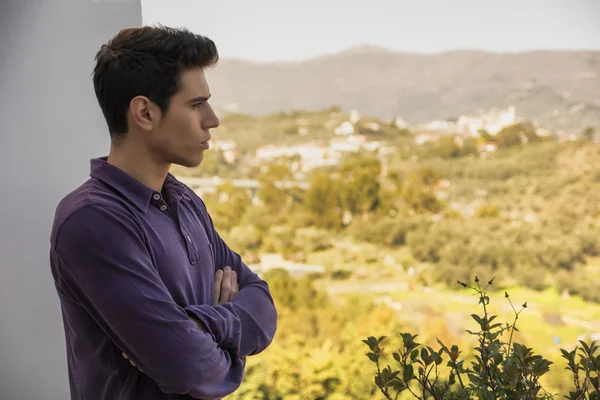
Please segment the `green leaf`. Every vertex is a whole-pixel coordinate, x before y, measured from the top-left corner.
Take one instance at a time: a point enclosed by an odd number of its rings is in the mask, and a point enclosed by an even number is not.
[[[403,372],[403,376],[404,382],[408,382],[412,380],[414,376],[414,373],[412,364],[410,364],[406,366]]]
[[[415,349],[411,352],[410,356],[411,360],[413,360],[417,358],[418,357],[418,353],[419,353],[417,349]]]
[[[481,319],[478,315],[474,314],[471,314],[472,318],[480,325],[481,328],[483,326],[483,322],[482,317]]]
[[[400,355],[397,353],[393,353],[393,357],[395,361],[400,362],[401,360]]]
[[[570,398],[571,399],[575,400],[579,400],[584,391],[581,390],[580,390],[573,392],[574,391],[569,392]]]
[[[376,386],[382,388],[383,385],[382,384],[379,376],[378,375],[374,377]]]
[[[443,349],[446,351],[447,351],[447,348],[440,339],[436,337],[436,339],[438,343],[442,348]]]
[[[398,379],[395,379],[391,381],[390,384],[397,392],[400,392],[406,389],[406,384],[405,386],[404,382]]]
[[[375,363],[379,362],[378,361],[378,356],[376,354],[372,353],[368,353],[366,354],[371,361]]]
[[[450,384],[448,385],[452,385],[455,384],[456,381],[454,373],[450,373],[449,379],[448,383]]]
[[[492,358],[493,358],[495,366],[496,365],[500,365],[503,359],[503,354],[498,352],[499,353],[495,353]]]
[[[585,350],[586,355],[589,355],[590,353],[590,348],[584,341],[580,340],[579,341],[579,342]]]
[[[427,350],[424,346],[421,350],[421,359],[428,365],[430,362]]]
[[[384,368],[382,371],[382,383],[386,384],[389,380],[390,376],[390,370],[388,365],[388,368]]]

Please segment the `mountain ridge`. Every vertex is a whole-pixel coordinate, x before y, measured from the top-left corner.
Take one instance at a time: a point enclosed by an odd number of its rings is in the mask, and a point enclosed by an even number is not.
[[[437,53],[418,53],[400,52],[378,46],[362,45],[301,61],[265,62],[223,58],[217,67],[208,72],[214,97],[213,104],[222,113],[234,112],[261,115],[297,109],[322,109],[336,105],[345,110],[357,109],[361,114],[390,119],[399,116],[413,124],[477,113],[480,109],[504,108],[514,104],[520,117],[534,120],[548,129],[574,131],[590,125],[600,127],[600,51],[546,50],[506,53],[464,49]]]

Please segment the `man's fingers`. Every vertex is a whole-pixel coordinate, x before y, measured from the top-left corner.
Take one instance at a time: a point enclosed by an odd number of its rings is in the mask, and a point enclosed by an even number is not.
[[[231,269],[228,265],[224,269],[223,274],[223,278],[221,288],[221,294],[219,302],[219,304],[224,304],[228,302],[230,298],[231,292]]]
[[[237,275],[235,271],[232,271],[231,274],[231,293],[230,298],[229,300],[233,299],[233,297],[237,294],[239,290],[239,286],[237,280]]]
[[[221,270],[217,270],[215,274],[214,290],[213,301],[213,305],[215,305],[219,304],[219,302],[221,294],[221,286],[223,278],[223,271]]]

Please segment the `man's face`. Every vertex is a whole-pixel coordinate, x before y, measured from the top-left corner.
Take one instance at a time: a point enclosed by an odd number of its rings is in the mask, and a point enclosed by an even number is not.
[[[180,79],[180,90],[171,98],[167,112],[162,114],[159,121],[155,126],[150,135],[150,145],[153,152],[159,161],[190,167],[196,167],[202,162],[205,152],[209,147],[208,142],[211,138],[210,129],[218,127],[220,121],[208,103],[210,92],[203,68],[195,68],[182,72]]]

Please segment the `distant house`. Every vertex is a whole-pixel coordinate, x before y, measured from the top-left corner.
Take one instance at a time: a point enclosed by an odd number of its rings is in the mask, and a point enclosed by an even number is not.
[[[238,153],[237,149],[235,150],[228,150],[223,152],[223,157],[226,163],[231,164],[232,164],[236,161],[238,157]]]
[[[222,152],[225,162],[232,164],[236,161],[239,155],[236,142],[231,140],[227,141],[219,140],[215,140],[217,141],[211,142],[211,145],[214,149]]]
[[[329,145],[330,149],[336,152],[357,152],[367,143],[365,137],[361,135],[351,135],[344,138],[334,138],[330,140]]]
[[[415,144],[419,145],[423,145],[427,143],[434,143],[439,141],[439,135],[432,134],[428,133],[421,133],[416,136],[414,140]]]
[[[338,135],[345,136],[354,134],[354,125],[349,121],[345,121],[339,126],[334,130],[335,134]]]
[[[256,158],[262,160],[270,160],[281,157],[290,157],[297,154],[297,150],[293,147],[287,147],[272,145],[266,145],[259,147],[256,151]]]
[[[518,121],[515,107],[511,105],[505,109],[501,109],[493,108],[487,112],[481,113],[477,116],[461,116],[457,122],[458,128],[463,132],[471,135],[472,136],[479,136],[479,131],[484,130],[493,135],[494,135],[504,128],[508,126],[516,124]]]
[[[482,143],[478,146],[478,152],[481,153],[492,153],[496,151],[497,151],[497,144],[494,142],[488,142],[490,141]]]
[[[380,127],[380,126],[378,123],[374,122],[367,122],[362,124],[365,129],[375,132],[379,131]]]
[[[339,156],[332,152],[329,146],[324,143],[313,142],[303,144],[294,146],[282,146],[268,145],[260,147],[256,151],[256,159],[263,161],[268,161],[283,157],[300,156],[300,161],[299,169],[305,172],[318,167],[336,165],[339,160]]]
[[[394,126],[399,129],[402,129],[408,127],[408,125],[406,121],[400,117],[396,117],[394,121]]]
[[[260,256],[260,263],[249,265],[252,270],[258,274],[261,274],[272,269],[280,268],[288,271],[291,275],[296,277],[314,273],[321,273],[325,272],[325,267],[322,265],[315,265],[296,263],[291,261],[285,260],[281,254],[263,253]]]

